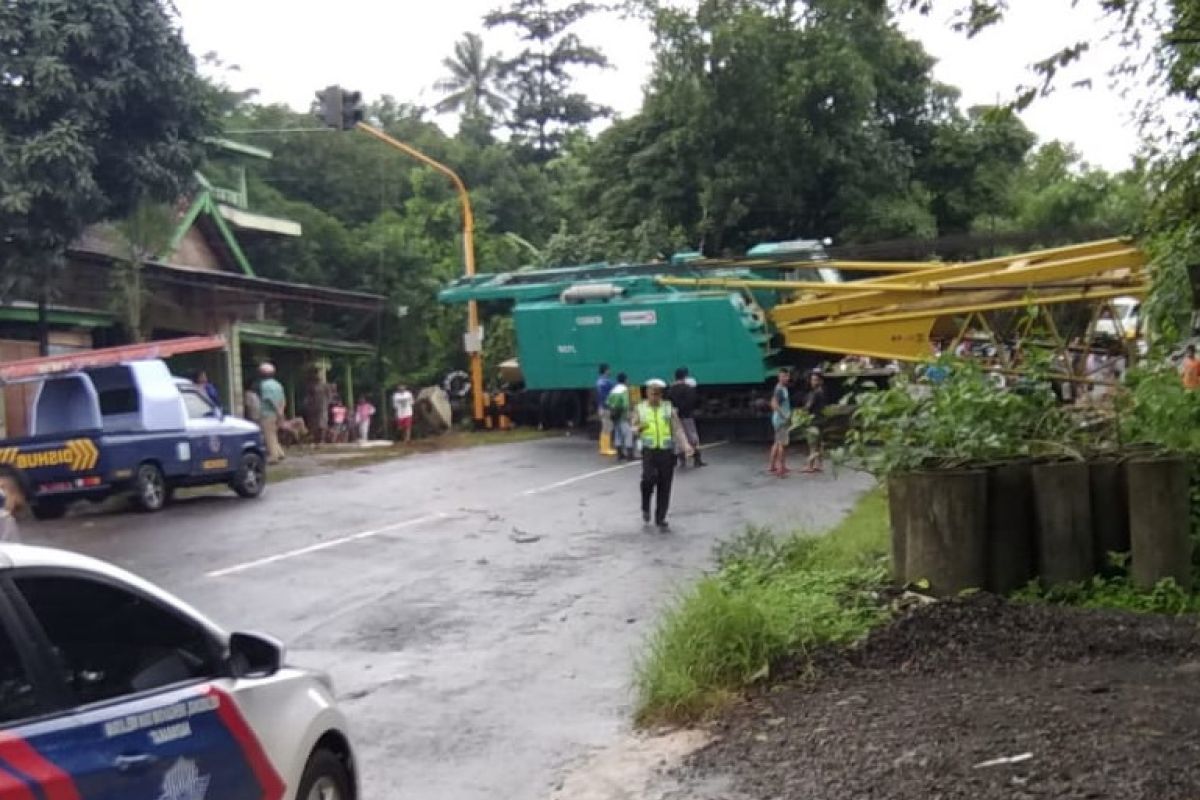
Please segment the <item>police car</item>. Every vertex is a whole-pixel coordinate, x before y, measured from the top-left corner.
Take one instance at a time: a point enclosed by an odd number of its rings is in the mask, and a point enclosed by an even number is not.
[[[147,582],[106,563],[61,550],[0,543],[0,800],[357,800],[358,780],[344,717],[336,707],[328,677],[284,666],[282,645],[266,636],[225,632],[185,604]]]

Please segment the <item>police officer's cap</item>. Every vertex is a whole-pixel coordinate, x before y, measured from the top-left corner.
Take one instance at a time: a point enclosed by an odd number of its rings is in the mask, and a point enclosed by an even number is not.
[[[646,382],[646,387],[649,388],[666,389],[666,384],[663,380],[656,378],[652,378]]]

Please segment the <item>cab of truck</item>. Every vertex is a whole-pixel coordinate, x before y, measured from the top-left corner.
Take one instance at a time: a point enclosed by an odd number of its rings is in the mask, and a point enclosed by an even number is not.
[[[186,426],[187,413],[179,390],[165,363],[155,360],[91,368],[78,372],[52,376],[41,383],[34,402],[30,422],[31,438],[90,432],[121,434],[179,430]]]
[[[1142,334],[1142,327],[1140,323],[1141,302],[1139,298],[1122,296],[1113,299],[1110,304],[1111,309],[1109,314],[1102,317],[1096,321],[1094,331],[1098,335],[1105,335],[1118,339],[1136,339]]]

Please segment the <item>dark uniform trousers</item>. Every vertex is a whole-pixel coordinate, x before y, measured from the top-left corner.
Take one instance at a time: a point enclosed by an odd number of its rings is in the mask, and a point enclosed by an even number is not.
[[[641,489],[642,512],[646,515],[650,514],[651,497],[657,492],[654,520],[659,524],[665,522],[669,507],[672,483],[676,460],[674,448],[658,449],[643,447]]]

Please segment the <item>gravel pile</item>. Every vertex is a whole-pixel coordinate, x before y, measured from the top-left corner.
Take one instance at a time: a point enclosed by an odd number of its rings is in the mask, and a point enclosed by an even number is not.
[[[1197,620],[1011,604],[993,596],[982,595],[913,609],[851,651],[818,653],[816,674],[773,684],[715,724],[719,740],[694,756],[686,769],[696,776],[730,775],[739,795],[766,800],[951,800],[1115,798],[1122,800],[1194,800],[1200,797],[1200,631]]]

